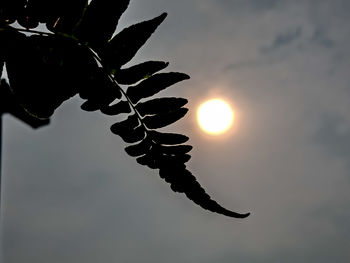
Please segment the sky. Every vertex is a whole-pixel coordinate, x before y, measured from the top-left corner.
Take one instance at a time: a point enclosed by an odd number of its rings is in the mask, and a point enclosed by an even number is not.
[[[162,60],[171,62],[168,71],[185,72],[191,76],[191,80],[180,83],[161,94],[189,98],[190,113],[170,129],[187,135],[194,148],[189,168],[209,194],[223,206],[238,212],[252,212],[251,216],[242,220],[229,218],[203,210],[180,194],[175,194],[156,172],[139,165],[124,152],[125,143],[110,132],[109,126],[120,119],[82,111],[80,107],[82,100],[77,97],[63,104],[56,112],[49,126],[35,131],[8,115],[4,121],[3,153],[2,234],[4,263],[35,263],[39,262],[62,263],[124,262],[129,263],[147,262],[257,263],[298,262],[303,263],[350,262],[350,164],[350,54],[349,1],[343,0],[279,0],[132,0],[120,23],[118,30],[137,22],[152,18],[166,11],[169,16],[129,65],[148,60]],[[200,131],[195,119],[196,108],[202,101],[214,97],[222,97],[230,102],[236,114],[234,126],[227,135],[213,138]]]

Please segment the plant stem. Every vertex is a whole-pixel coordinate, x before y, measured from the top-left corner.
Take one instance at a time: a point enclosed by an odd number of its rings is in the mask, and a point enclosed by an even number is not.
[[[133,103],[132,103],[130,99],[127,95],[125,91],[118,85],[113,75],[108,72],[103,64],[103,62],[99,56],[94,52],[94,50],[87,46],[86,46],[92,55],[102,66],[102,68],[104,72],[113,83],[120,91],[124,97],[125,97],[135,114],[138,119],[143,127],[146,133],[148,132],[148,128],[145,125],[140,114]]]

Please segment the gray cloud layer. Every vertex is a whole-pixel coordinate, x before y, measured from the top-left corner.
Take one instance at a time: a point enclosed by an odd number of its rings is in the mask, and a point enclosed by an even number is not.
[[[236,221],[202,211],[180,195],[173,194],[167,185],[159,179],[156,173],[139,166],[123,152],[124,143],[110,133],[108,127],[113,121],[100,115],[80,112],[78,98],[64,105],[57,113],[50,127],[35,132],[10,118],[5,119],[3,218],[4,262],[28,263],[45,262],[89,263],[98,262],[228,262],[288,262],[346,262],[350,261],[349,220],[350,188],[349,165],[350,120],[349,29],[349,1],[276,1],[268,0],[228,1],[194,0],[188,1],[134,0],[122,21],[122,26],[155,16],[167,9],[169,17],[134,61],[150,59],[163,59],[171,62],[171,69],[190,73],[192,80],[179,85],[167,94],[189,97],[192,111],[177,129],[190,135],[194,150],[190,168],[210,194],[226,206],[241,211],[251,210],[253,216],[243,221]],[[209,139],[198,130],[195,121],[195,108],[199,102],[211,96],[223,96],[230,100],[236,111],[236,121],[233,135],[220,139]]]

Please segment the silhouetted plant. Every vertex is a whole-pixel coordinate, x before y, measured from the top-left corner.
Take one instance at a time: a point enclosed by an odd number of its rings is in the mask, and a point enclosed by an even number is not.
[[[62,1],[30,0],[2,0],[0,6],[0,62],[1,72],[5,62],[9,81],[9,85],[5,80],[1,80],[1,113],[9,112],[35,128],[47,124],[50,117],[62,103],[77,94],[86,101],[80,107],[86,111],[99,111],[108,115],[128,114],[128,118],[111,126],[111,132],[118,135],[127,143],[132,144],[124,150],[140,164],[159,170],[160,177],[170,184],[173,191],[183,193],[202,208],[228,216],[239,218],[245,218],[250,214],[240,214],[227,210],[211,199],[184,164],[192,157],[188,154],[193,147],[185,144],[189,138],[181,134],[165,133],[156,130],[177,121],[187,113],[187,109],[183,107],[188,101],[182,98],[168,98],[146,99],[176,83],[188,79],[188,75],[176,72],[157,73],[167,67],[168,63],[157,61],[149,61],[127,68],[121,67],[129,62],[166,17],[165,13],[153,19],[136,24],[124,29],[113,37],[120,17],[128,6],[130,0],[92,0],[90,4],[87,0]],[[49,31],[43,32],[34,30],[40,23],[44,23]],[[126,92],[118,85],[128,85]],[[15,25],[16,20],[21,27]]]

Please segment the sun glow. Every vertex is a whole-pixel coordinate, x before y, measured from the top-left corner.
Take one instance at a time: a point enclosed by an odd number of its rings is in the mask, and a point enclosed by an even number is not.
[[[210,99],[200,105],[197,111],[197,120],[199,125],[202,130],[209,134],[213,135],[217,135],[221,134],[225,132],[230,128],[233,123],[234,119],[234,113],[228,103],[221,99]]]

